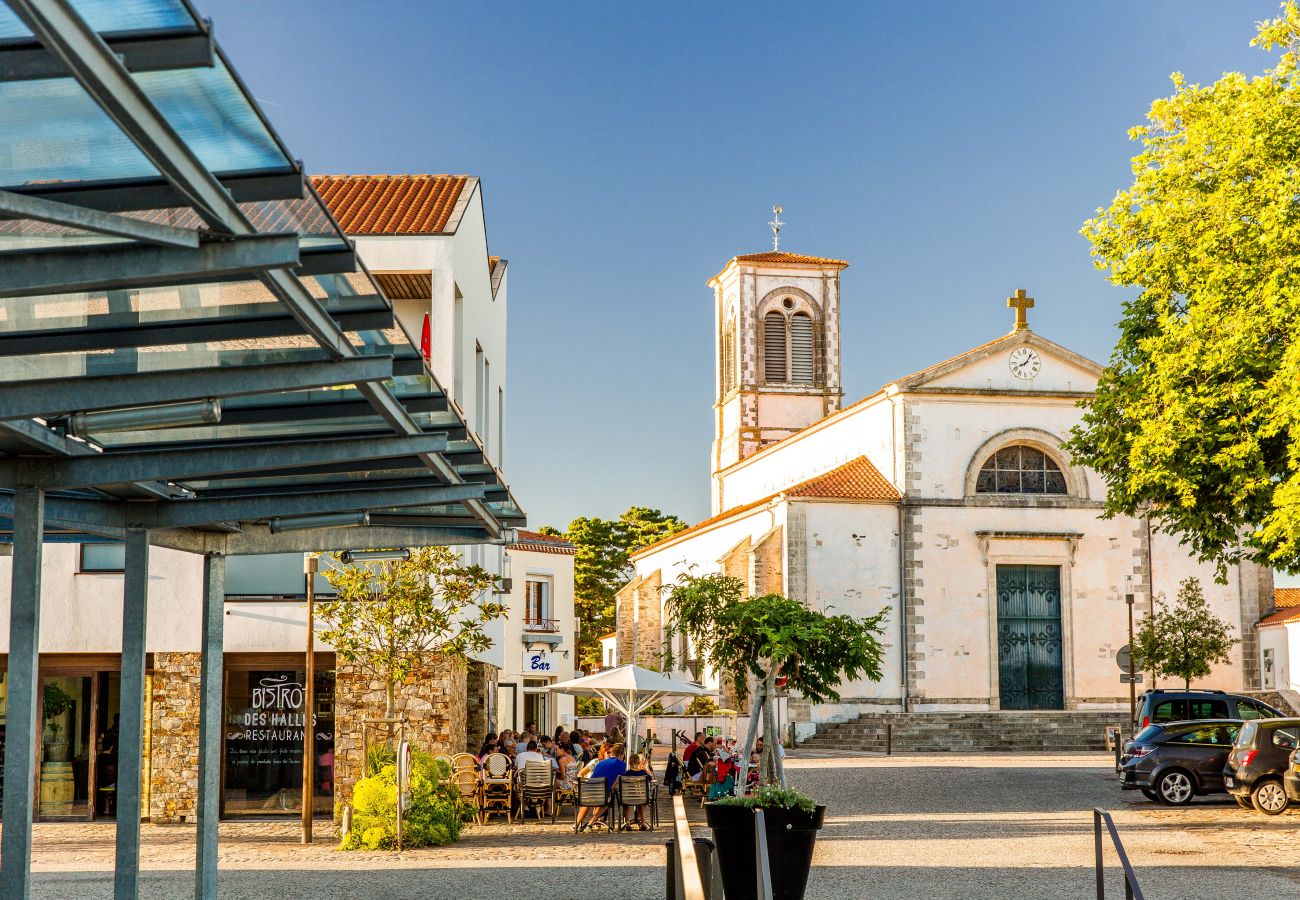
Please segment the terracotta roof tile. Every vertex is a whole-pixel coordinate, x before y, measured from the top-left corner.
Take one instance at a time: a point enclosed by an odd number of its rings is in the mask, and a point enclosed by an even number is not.
[[[1300,607],[1300,588],[1275,588],[1274,595],[1274,604],[1278,609]]]
[[[833,470],[752,502],[731,508],[630,554],[632,559],[663,544],[698,532],[711,526],[763,506],[782,496],[805,499],[839,499],[851,501],[867,501],[898,502],[902,497],[891,483],[881,475],[865,456],[861,456]]]
[[[733,258],[739,262],[770,263],[777,264],[784,263],[800,265],[834,266],[844,268],[850,265],[846,261],[809,255],[777,251],[769,251],[760,253],[739,255]]]
[[[1300,606],[1280,609],[1259,621],[1258,625],[1261,626],[1285,624],[1291,622],[1300,622]]]
[[[442,234],[454,231],[457,224],[450,221],[460,195],[471,179],[464,175],[427,175],[320,175],[311,177],[311,183],[346,233],[359,235],[384,234]]]
[[[576,548],[574,544],[562,538],[537,532],[519,529],[517,540],[507,546],[510,549],[571,555],[576,554]]]

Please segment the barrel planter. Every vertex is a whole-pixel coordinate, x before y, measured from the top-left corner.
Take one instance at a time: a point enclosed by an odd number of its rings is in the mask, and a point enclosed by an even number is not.
[[[810,872],[817,831],[822,829],[826,807],[819,805],[811,814],[796,808],[764,808],[764,815],[773,891],[776,900],[803,900]],[[705,806],[707,824],[712,829],[726,900],[757,900],[756,846],[754,826],[755,816],[751,809],[737,805],[710,803]]]

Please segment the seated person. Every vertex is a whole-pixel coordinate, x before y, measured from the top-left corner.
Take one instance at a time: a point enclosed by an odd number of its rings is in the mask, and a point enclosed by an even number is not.
[[[547,762],[554,766],[554,760],[538,751],[538,746],[536,740],[529,740],[526,745],[526,749],[519,751],[515,757],[515,764],[518,771],[522,772],[527,762]]]
[[[714,737],[707,737],[692,753],[686,761],[686,769],[688,777],[695,781],[700,781],[704,771],[713,765],[713,753],[715,742]]]
[[[605,779],[606,798],[607,802],[617,784],[617,779],[627,771],[627,766],[624,760],[625,749],[622,745],[607,745],[608,750],[607,756],[594,766],[589,777]],[[580,808],[574,830],[580,831],[588,829],[603,821],[608,807],[608,803],[600,808],[584,807]],[[583,818],[590,816],[589,820],[583,825]]]
[[[633,754],[629,759],[624,778],[633,777],[641,777],[645,779],[648,795],[652,788],[653,776],[649,769],[645,758],[639,754]],[[636,807],[636,827],[642,831],[648,831],[648,826],[646,819],[646,805]],[[633,829],[633,823],[629,821],[629,812],[633,807],[623,806],[624,823],[622,830],[629,831]]]

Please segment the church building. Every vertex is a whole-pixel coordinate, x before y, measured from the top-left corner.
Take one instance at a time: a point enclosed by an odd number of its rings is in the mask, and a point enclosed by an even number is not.
[[[1019,290],[1008,301],[1011,330],[957,356],[891,382],[872,395],[844,406],[841,387],[840,277],[846,261],[775,251],[733,257],[709,283],[714,292],[717,363],[711,518],[633,555],[635,577],[618,595],[618,661],[659,667],[664,630],[663,590],[687,570],[725,572],[745,581],[752,595],[777,591],[819,610],[867,616],[888,608],[884,678],[842,684],[842,703],[814,705],[791,698],[790,717],[797,723],[833,722],[868,712],[1126,709],[1129,697],[1115,655],[1128,641],[1127,593],[1134,595],[1138,618],[1150,610],[1153,596],[1173,598],[1183,578],[1198,576],[1215,614],[1231,623],[1241,641],[1202,686],[1232,690],[1261,688],[1255,623],[1272,608],[1272,572],[1248,563],[1232,567],[1226,583],[1142,518],[1102,518],[1105,485],[1096,472],[1074,464],[1062,447],[1094,388],[1102,366],[1031,330],[1028,317],[1035,301]],[[700,673],[688,658],[683,672]]]

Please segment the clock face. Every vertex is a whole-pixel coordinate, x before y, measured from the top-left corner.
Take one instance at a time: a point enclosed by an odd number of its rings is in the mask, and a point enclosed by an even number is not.
[[[1019,347],[1010,354],[1008,361],[1009,368],[1013,375],[1023,380],[1034,379],[1041,369],[1041,359],[1035,351],[1027,347]]]

